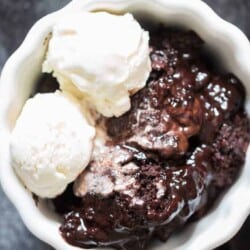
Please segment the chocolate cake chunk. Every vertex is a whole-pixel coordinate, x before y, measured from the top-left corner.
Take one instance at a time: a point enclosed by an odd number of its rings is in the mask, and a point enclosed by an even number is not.
[[[85,248],[98,247],[113,247],[117,249],[145,249],[153,237],[165,241],[174,232],[191,220],[199,218],[209,209],[222,190],[231,185],[238,175],[244,163],[246,152],[250,139],[249,120],[244,110],[245,92],[243,85],[234,75],[221,73],[204,57],[203,42],[194,32],[173,30],[168,28],[160,27],[157,31],[151,32],[150,36],[152,71],[145,87],[137,93],[131,97],[132,108],[119,118],[101,118],[109,137],[100,148],[96,147],[90,164],[74,184],[68,187],[67,191],[55,199],[54,203],[56,211],[64,216],[60,230],[65,240],[71,244]]]
[[[245,114],[239,113],[233,117],[231,121],[222,125],[212,146],[213,151],[212,154],[212,164],[214,173],[214,177],[213,184],[217,187],[223,188],[232,184],[239,172],[240,167],[244,164],[245,158],[245,153],[247,149],[249,141],[249,120],[247,119]]]

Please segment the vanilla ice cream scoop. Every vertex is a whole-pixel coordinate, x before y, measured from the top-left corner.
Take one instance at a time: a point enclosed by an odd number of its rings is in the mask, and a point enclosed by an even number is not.
[[[85,168],[88,165],[91,155],[95,133],[95,129],[89,124],[81,109],[81,107],[72,96],[57,92],[48,94],[39,94],[27,101],[17,121],[11,136],[10,151],[12,164],[17,174],[28,189],[40,197],[47,198],[52,198],[62,193],[70,182],[74,181],[77,177]]]
[[[91,13],[80,11],[75,11],[63,17],[55,24],[49,44],[46,59],[43,65],[43,72],[53,73],[60,83],[61,89],[72,92],[79,97],[84,97],[98,112],[107,117],[117,116],[118,117],[130,109],[130,96],[145,86],[148,77],[151,69],[150,65],[149,48],[149,36],[148,32],[144,31],[131,14],[119,15],[115,15],[104,12]]]

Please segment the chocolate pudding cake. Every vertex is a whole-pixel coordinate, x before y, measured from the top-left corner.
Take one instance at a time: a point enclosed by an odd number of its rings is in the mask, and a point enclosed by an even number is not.
[[[243,165],[250,138],[249,120],[244,110],[245,92],[243,85],[234,75],[222,73],[204,52],[204,43],[194,32],[170,29],[161,26],[155,31],[150,33],[150,53],[152,69],[145,87],[131,97],[131,110],[117,118],[105,118],[100,116],[97,122],[101,131],[105,131],[106,137],[100,135],[100,139],[96,144],[91,162],[75,183],[70,185],[64,193],[53,200],[56,211],[62,215],[63,219],[60,231],[65,240],[70,244],[84,248],[99,247],[109,247],[126,250],[146,249],[151,239],[167,240],[171,234],[181,228],[188,222],[204,215],[222,191],[229,187],[236,179]],[[47,74],[39,84],[46,91],[52,86],[53,92],[57,82]]]

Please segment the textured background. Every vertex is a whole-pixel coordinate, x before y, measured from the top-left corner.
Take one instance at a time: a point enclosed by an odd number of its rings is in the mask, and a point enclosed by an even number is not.
[[[36,20],[48,13],[57,9],[65,5],[70,0],[0,0],[0,70],[8,56],[19,46],[28,30]],[[7,199],[3,193],[0,186],[0,250],[52,250],[52,248],[39,241],[28,232],[21,221],[19,216],[14,208]],[[235,24],[243,30],[250,39],[250,0],[206,0],[207,3],[220,15],[227,20]],[[229,249],[243,250],[243,246]],[[245,249],[250,249],[249,245],[244,245],[249,248],[244,248]]]

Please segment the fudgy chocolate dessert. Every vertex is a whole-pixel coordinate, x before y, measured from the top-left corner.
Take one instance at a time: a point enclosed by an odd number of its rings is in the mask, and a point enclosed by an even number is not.
[[[96,247],[113,247],[117,249],[145,249],[151,239],[154,238],[166,241],[170,235],[189,221],[201,217],[210,207],[219,193],[233,183],[242,167],[250,138],[249,121],[244,109],[245,92],[242,84],[234,75],[221,73],[212,65],[204,54],[203,41],[193,32],[179,31],[161,27],[157,31],[151,32],[150,38],[152,70],[146,86],[131,98],[132,107],[127,113],[118,118],[100,118],[99,123],[107,130],[108,138],[100,147],[96,146],[91,163],[74,185],[69,186],[65,192],[53,201],[57,212],[63,215],[63,221],[60,230],[66,241],[74,245],[87,248]],[[73,189],[78,191],[80,197],[76,197]]]

